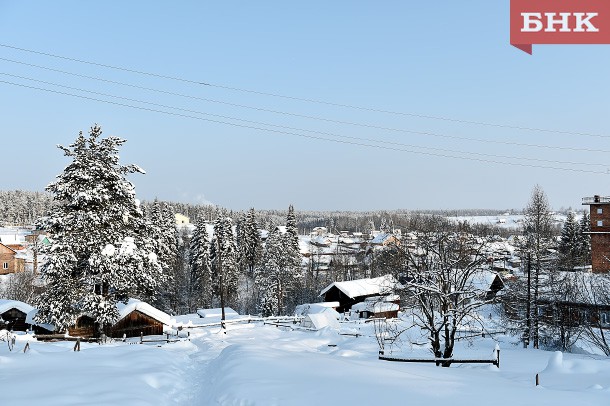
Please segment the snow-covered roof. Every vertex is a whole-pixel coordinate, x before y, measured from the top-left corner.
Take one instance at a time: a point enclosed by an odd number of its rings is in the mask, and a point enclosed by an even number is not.
[[[170,316],[166,313],[156,308],[145,302],[135,299],[129,299],[127,304],[120,302],[117,303],[117,308],[119,312],[119,320],[121,320],[127,316],[134,311],[138,311],[166,325],[170,325]]]
[[[399,300],[400,300],[400,296],[396,294],[389,294],[391,295],[381,296],[376,296],[365,298],[365,301],[369,301],[388,302],[393,302]]]
[[[382,244],[390,238],[392,237],[392,235],[387,233],[379,233],[381,234],[377,234],[370,242],[370,243],[375,244]]]
[[[0,242],[5,245],[20,245],[25,243],[25,235],[15,234],[0,234]]]
[[[336,282],[332,283],[321,291],[320,295],[323,295],[334,286],[336,287],[347,296],[351,298],[381,294],[387,294],[392,292],[397,289],[401,289],[404,287],[391,275],[385,275],[377,278],[368,278],[350,281]]]
[[[339,320],[340,314],[333,309],[329,308],[325,308],[320,312],[307,314],[301,323],[301,327],[312,328],[318,330],[327,327],[333,329],[340,330]]]
[[[25,322],[28,324],[38,326],[52,332],[55,331],[55,326],[51,324],[45,323],[41,323],[34,321],[34,318],[38,312],[38,309],[34,308],[29,312],[27,313]]]
[[[399,310],[399,305],[394,303],[386,302],[381,302],[365,301],[352,305],[351,310],[356,312],[367,311],[375,313],[380,313],[384,312],[397,311]]]
[[[472,287],[478,290],[485,291],[489,291],[493,282],[496,278],[500,278],[499,275],[494,272],[487,270],[483,269],[470,276],[468,280],[468,284]]]
[[[210,309],[198,309],[197,312],[198,315],[203,318],[216,317],[221,317],[222,308],[212,308]],[[225,317],[230,317],[228,316],[234,317],[239,315],[236,311],[229,307],[225,307]]]
[[[0,299],[0,314],[2,314],[13,308],[19,310],[27,315],[31,311],[35,308],[26,303],[20,301],[14,300]]]
[[[335,308],[340,306],[340,302],[320,302],[322,303],[303,304],[296,306],[295,311],[295,315],[300,316],[304,316],[308,314],[319,313],[324,311],[329,308]]]

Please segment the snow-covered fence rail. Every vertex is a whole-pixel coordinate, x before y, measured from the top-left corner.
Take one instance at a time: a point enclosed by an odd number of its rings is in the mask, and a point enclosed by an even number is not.
[[[148,336],[152,338],[145,339],[143,333],[141,333],[139,342],[140,344],[149,343],[157,343],[162,342],[167,343],[171,343],[189,340],[190,342],[190,335],[186,338],[181,338],[177,337],[175,338],[171,338],[170,334],[166,334],[166,338],[153,338],[157,336]]]
[[[192,329],[199,328],[216,327],[224,325],[246,323],[258,322],[269,323],[286,323],[290,322],[294,323],[298,322],[304,318],[300,316],[283,316],[261,317],[255,317],[249,316],[245,318],[233,319],[222,321],[198,324],[188,324],[184,325],[174,326],[174,328],[179,329]]]
[[[43,334],[33,336],[39,341],[78,341],[91,342],[95,342],[95,343],[101,340],[97,338],[87,338],[79,337],[67,336],[63,334]]]
[[[435,363],[437,366],[442,365],[449,365],[453,363],[467,363],[490,364],[500,367],[500,349],[494,350],[495,354],[495,359],[463,359],[447,358],[449,359],[441,358],[428,359],[424,358],[419,359],[417,358],[410,358],[390,357],[384,355],[383,351],[380,351],[379,358],[381,360],[397,362],[424,363]]]

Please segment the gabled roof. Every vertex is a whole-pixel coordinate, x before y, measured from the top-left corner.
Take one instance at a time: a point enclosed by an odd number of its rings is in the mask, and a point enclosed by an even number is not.
[[[16,253],[16,250],[6,245],[1,242],[0,241],[0,246],[1,246],[13,252],[14,253]]]
[[[35,308],[26,303],[20,301],[14,300],[0,299],[0,314],[4,313],[9,310],[14,308],[26,314],[26,315]]]
[[[51,324],[45,323],[40,323],[35,321],[34,318],[38,312],[38,309],[34,308],[29,313],[28,311],[25,322],[29,324],[41,327],[51,332],[55,331],[55,326]]]
[[[364,296],[388,294],[393,292],[397,289],[401,289],[404,287],[391,275],[386,275],[376,278],[370,278],[348,281],[332,283],[321,291],[320,296],[323,295],[334,286],[350,298],[354,298]]]
[[[129,299],[127,304],[121,303],[123,302],[118,302],[116,306],[119,311],[119,319],[117,322],[121,320],[127,316],[134,311],[138,311],[166,325],[170,325],[171,321],[171,317],[166,313],[160,310],[155,308],[149,304],[136,299]]]

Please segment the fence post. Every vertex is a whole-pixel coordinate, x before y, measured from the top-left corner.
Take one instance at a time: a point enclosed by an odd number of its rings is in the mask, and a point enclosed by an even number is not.
[[[143,332],[141,332],[140,335],[140,344],[144,343],[143,342]]]
[[[536,379],[535,377],[536,385],[537,386],[539,386],[539,374],[536,374]]]
[[[497,365],[496,363],[497,368],[500,368],[500,349],[497,349],[496,354],[497,352]]]

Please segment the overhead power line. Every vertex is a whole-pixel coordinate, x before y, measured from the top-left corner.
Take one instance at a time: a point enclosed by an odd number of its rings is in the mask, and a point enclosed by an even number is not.
[[[461,119],[439,116],[422,114],[407,112],[401,112],[355,105],[331,102],[318,99],[306,98],[299,97],[230,86],[183,78],[113,65],[107,64],[40,51],[0,43],[0,47],[41,55],[74,62],[116,70],[163,79],[234,91],[305,102],[372,112],[426,119],[437,120],[457,123],[493,127],[526,131],[530,131],[569,135],[576,135],[594,137],[609,137],[608,135],[585,132],[579,132],[513,125]]]
[[[397,146],[427,150],[453,153],[494,158],[523,160],[559,164],[590,166],[607,167],[607,165],[602,163],[582,162],[552,160],[537,158],[532,158],[483,153],[468,151],[452,150],[441,148],[401,143],[391,141],[351,136],[347,136],[334,133],[318,131],[268,123],[215,114],[189,109],[131,98],[69,86],[41,80],[18,75],[0,72],[1,75],[17,78],[71,90],[133,102],[139,103],[191,113],[259,125],[286,129],[308,133],[312,133],[346,139],[392,145]]]
[[[162,110],[107,100],[55,90],[37,87],[8,81],[0,80],[0,82],[14,86],[74,97],[108,104],[157,113],[199,120],[238,127],[273,133],[290,135],[310,139],[314,139],[344,144],[367,147],[386,150],[431,156],[497,164],[534,168],[557,170],[575,172],[601,174],[606,174],[606,171],[592,170],[540,165],[524,163],[499,161],[489,159],[437,153],[404,149],[375,144],[368,144],[360,142],[341,140],[279,130],[229,122]]]
[[[352,122],[302,114],[269,109],[195,96],[137,85],[88,75],[81,74],[30,63],[0,57],[0,60],[22,65],[82,78],[94,80],[128,87],[196,100],[220,104],[259,111],[333,123],[394,132],[427,136],[439,138],[478,142],[482,143],[543,149],[565,150],[586,152],[605,153],[610,151],[591,148],[573,147],[562,147],[546,144],[537,144],[491,139],[486,139],[471,137],[452,135],[426,131],[421,131],[388,127],[369,124]]]

